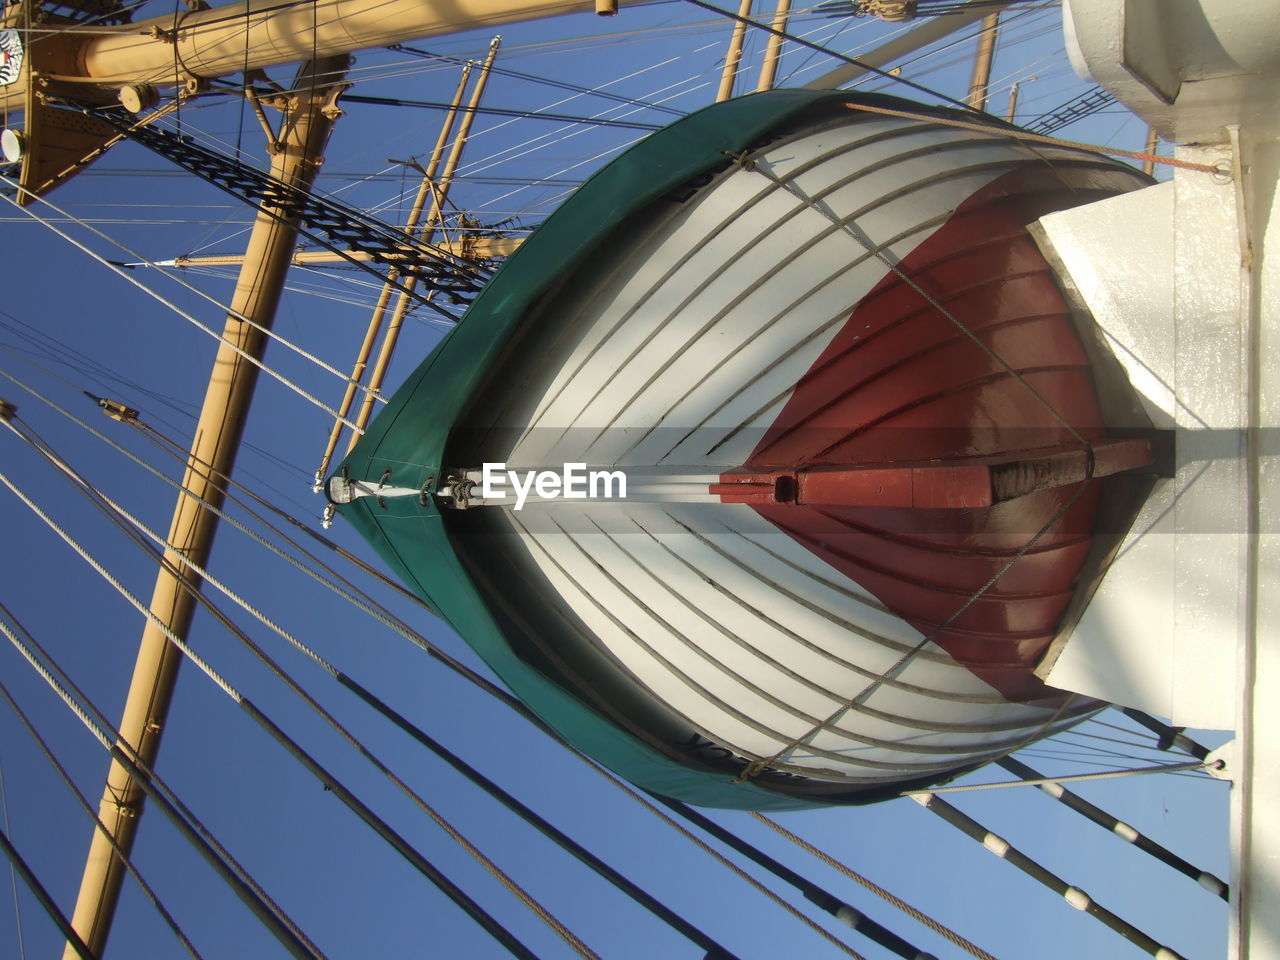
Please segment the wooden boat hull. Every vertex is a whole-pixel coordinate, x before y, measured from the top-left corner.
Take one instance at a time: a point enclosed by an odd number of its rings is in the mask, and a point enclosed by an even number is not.
[[[1102,374],[1052,273],[1024,228],[1042,214],[1144,185],[1136,171],[1078,151],[1021,145],[1004,136],[850,110],[848,94],[781,91],[715,106],[655,135],[599,173],[531,238],[382,414],[342,467],[350,476],[424,490],[423,497],[348,504],[343,511],[546,721],[599,760],[641,785],[698,803],[759,808],[878,799],[948,779],[1077,721],[1100,705],[1042,685],[1033,668],[1085,601],[1136,491],[1127,477],[1060,483],[997,502],[941,505],[919,493],[906,505],[864,482],[869,467],[887,474],[1014,461],[1106,442],[1113,421],[1094,384]],[[579,463],[649,479],[640,497],[451,509],[441,489],[489,462],[527,470]],[[694,497],[671,494],[701,477],[712,478]]]

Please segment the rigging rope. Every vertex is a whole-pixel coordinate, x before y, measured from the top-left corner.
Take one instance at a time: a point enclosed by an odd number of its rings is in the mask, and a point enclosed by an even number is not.
[[[185,564],[384,716],[521,815],[590,866],[620,886],[642,904],[706,950],[730,960],[734,955],[581,847],[442,746],[370,692],[261,613],[195,563],[185,559]],[[598,959],[596,955],[431,808],[294,681],[287,673],[249,638],[188,584],[184,584],[229,631],[263,661],[274,674],[319,714],[445,830],[583,957]],[[89,491],[148,537],[169,549],[173,548],[123,508],[91,486],[41,441],[37,448],[85,491]],[[156,553],[152,558],[165,562]]]
[[[475,107],[468,110],[472,113],[521,119],[540,119],[567,123],[617,127],[651,132],[661,129],[661,125],[641,122],[544,113],[539,110],[517,110],[493,107]],[[451,104],[435,101],[410,100],[398,98],[346,94],[342,97],[344,102],[428,109],[448,110]]]
[[[210,468],[208,464],[199,458],[194,458],[194,462],[207,470],[225,484],[240,491],[357,567],[406,599],[417,604],[429,613],[435,612],[418,596],[396,581],[321,533],[315,530],[233,478]],[[391,615],[368,594],[256,512],[224,486],[225,496],[265,527],[372,605]],[[140,429],[142,434],[179,462],[185,462],[187,457],[178,444],[137,418],[125,422]]]
[[[1071,730],[1072,735],[1108,743],[1113,743],[1124,746],[1134,747],[1140,749],[1151,749],[1146,740],[1128,739],[1124,739],[1113,737],[1108,737],[1097,734],[1087,733],[1080,729]],[[1111,726],[1115,729],[1113,725],[1105,725]]]
[[[427,734],[384,703],[372,693],[340,671],[330,667],[322,661],[317,661],[341,683],[346,686],[377,710],[411,736],[430,749],[465,775],[488,791],[491,785],[500,794],[493,794],[519,812],[523,810],[546,826],[545,833],[558,843],[563,839],[565,843],[572,845],[574,855],[580,859],[587,858],[594,862],[589,864],[595,869],[597,864],[606,871],[614,875],[629,888],[633,888],[635,892],[628,891],[633,898],[638,895],[644,898],[643,904],[651,910],[658,910],[663,918],[692,939],[710,949],[715,944],[694,928],[690,928],[682,918],[674,914],[639,888],[634,886],[625,876],[618,874],[579,845],[526,807],[515,798],[505,794],[494,784],[446,749]],[[526,707],[508,693],[496,687],[477,675],[460,674],[478,685],[484,690],[504,702],[532,724],[568,750],[592,769],[614,782],[614,785],[627,792],[644,805],[645,801],[629,787],[614,780],[610,774],[597,768],[591,760],[561,739],[558,734],[548,727]],[[856,957],[858,956],[841,942],[832,938],[829,933],[813,924],[811,920],[798,912],[789,904],[782,901],[777,901],[784,907],[800,919]],[[369,572],[373,573],[386,583],[427,609],[430,610],[423,601],[398,584],[370,568]],[[318,539],[341,552],[341,548],[327,539],[276,508],[271,507],[291,522],[301,527]],[[236,484],[267,506],[271,506],[251,491]],[[140,421],[132,421],[134,425],[148,430],[152,430]],[[456,670],[470,670],[455,662],[450,664]],[[776,896],[766,888],[762,888],[765,893],[777,900]],[[749,875],[741,874],[744,878],[753,883],[755,882]],[[669,821],[673,827],[684,832],[673,821]],[[731,863],[723,862],[732,869],[737,870]],[[724,860],[708,848],[709,852],[723,861]],[[610,882],[618,882],[609,875]],[[424,638],[420,638],[423,644],[428,643]],[[173,443],[166,438],[167,443]],[[427,652],[433,652],[429,647]]]
[[[505,691],[383,609],[375,609],[376,605],[367,606],[347,597],[339,591],[339,595],[401,636],[478,687],[506,702],[528,719],[538,723],[537,717]],[[155,476],[172,485],[179,486],[177,482],[103,434],[36,390],[4,370],[0,370],[0,374],[81,427]],[[200,498],[188,493],[190,497],[234,526],[236,521]],[[301,522],[290,518],[297,525],[306,528]],[[319,539],[326,541],[320,534],[313,534]],[[418,603],[426,606],[419,598]]]
[[[1174,745],[1185,752],[1202,760],[1208,759],[1209,750],[1185,734],[1183,727],[1172,727],[1142,711],[1132,708],[1121,708],[1125,715],[1158,735],[1158,749],[1167,750]]]
[[[507,694],[506,695],[506,691],[501,691],[497,689],[491,684],[490,685],[488,681],[484,681],[483,678],[476,677],[476,680],[480,680],[483,685],[493,694],[501,699],[516,709],[525,716],[529,717],[530,715],[526,708],[521,704],[511,698],[511,695]],[[923,923],[932,929],[936,929],[936,931],[941,933],[942,929],[941,924],[933,925],[937,923],[932,921],[932,920],[927,918],[921,919],[923,915],[916,915],[919,911],[914,911],[909,905],[905,905],[902,901],[898,900],[891,895],[887,895],[886,898],[889,901],[894,905],[906,911],[911,915],[915,916],[915,918],[921,920],[919,921]],[[835,863],[835,861],[832,861],[826,854],[822,854],[822,852],[818,851],[813,855],[817,855],[821,858],[831,863]],[[867,881],[868,886],[869,890],[873,890],[873,892],[878,892],[884,890],[878,887],[874,884]],[[630,788],[627,787],[618,783],[618,787],[622,788],[627,791],[631,793]],[[799,841],[801,846],[805,846],[805,849],[810,849],[809,845],[805,845],[803,841]],[[837,867],[837,869],[841,869],[841,872],[847,872],[847,868],[842,867],[842,864],[841,867]],[[552,732],[548,731],[554,738],[555,736],[558,741],[559,737]],[[538,723],[538,726],[545,728],[542,723]],[[92,431],[97,435],[101,438],[101,434],[97,434],[97,431]],[[330,670],[330,672],[334,672],[332,667],[328,667]],[[81,425],[86,427],[86,429],[92,430],[92,428],[87,428],[87,425]],[[782,827],[774,827],[781,831]],[[942,933],[942,936],[947,936],[947,933]],[[425,639],[422,639],[422,643],[426,643]],[[641,803],[644,803],[643,799],[640,799]],[[604,774],[604,776],[608,776],[608,774]],[[956,934],[952,934],[952,936],[956,936]],[[595,769],[594,764],[590,764],[594,767]],[[77,418],[77,422],[80,422]],[[459,663],[458,666],[462,666]],[[674,823],[673,826],[677,826]],[[811,849],[810,852],[814,852]],[[101,439],[106,439],[105,437]],[[787,834],[785,832],[785,837]],[[978,953],[974,955],[979,955]],[[636,798],[639,799],[639,797]],[[771,824],[772,827],[772,821]]]
[[[495,65],[490,70],[495,74],[524,81],[547,85],[581,94],[608,99],[618,103],[652,109],[678,117],[685,116],[685,112],[662,105],[607,92],[602,89],[588,87],[566,81],[556,80]],[[387,48],[392,51],[409,53],[426,59],[459,65],[466,63],[464,59],[442,54],[436,54],[407,45],[399,44]],[[518,48],[507,49],[508,56]]]
[[[196,418],[183,402],[118,375],[65,343],[49,337],[51,345],[35,343],[49,361],[60,363],[98,383],[102,383],[108,392],[107,381],[143,395],[192,420]],[[275,466],[296,472],[299,479],[306,478],[302,470],[261,446],[245,441],[243,445]],[[21,352],[0,344],[0,350],[16,356],[28,365],[76,390],[81,386],[29,358]],[[30,393],[30,388],[1,368],[0,375],[18,384]],[[245,473],[269,486],[268,482],[245,468]],[[158,418],[176,432],[182,429],[172,423]],[[294,499],[294,504],[305,511],[305,506]],[[69,357],[78,358],[79,364],[70,362]],[[57,350],[56,356],[48,354],[49,349]],[[282,496],[288,498],[288,494],[278,490]],[[50,403],[46,398],[41,402]]]
[[[1022,24],[1023,19],[1038,13],[1047,13],[1052,20],[1057,21],[1057,12],[1051,9],[1057,3],[1048,3],[1038,7],[1023,9],[1001,19],[1001,37],[999,47],[1002,54],[1022,43],[1062,31],[1059,23],[1053,22],[1047,29],[1033,17]],[[898,69],[905,69],[933,60],[928,68],[917,72],[915,76],[924,77],[960,63],[968,64],[972,62],[972,54],[966,51],[963,55],[940,63],[935,59],[943,53],[965,47],[985,33],[979,20],[971,32],[958,33],[945,43],[932,45],[926,51],[898,62]],[[1003,88],[995,86],[1019,71],[1015,71],[992,83],[990,90],[993,95]],[[877,77],[862,77],[853,82],[852,87],[857,87]],[[1060,59],[1060,55],[1056,53],[1046,56],[1036,63]],[[891,88],[891,84],[882,84],[871,89],[878,91]],[[907,32],[905,27],[896,32]]]
[[[593,771],[714,860],[791,914],[796,918],[858,960],[866,960],[849,947],[762,883],[670,817],[637,790],[597,764],[571,744],[563,740],[551,728],[539,725],[541,730],[589,767]]]
[[[552,131],[530,138],[491,154],[478,164],[469,164],[464,168],[469,176],[562,143],[587,132],[582,128],[567,127],[562,130]],[[674,58],[647,66],[614,79],[609,83],[618,83],[637,77],[671,63]],[[615,151],[611,148],[592,157],[579,160],[550,174],[546,180],[559,178],[566,172],[591,162],[598,157]],[[520,188],[486,200],[486,209],[525,190],[545,182],[541,179]],[[492,134],[516,121],[507,121],[489,128],[476,135],[476,139]],[[580,94],[549,103],[544,109],[561,106],[578,98]],[[602,118],[611,113],[619,111],[622,107],[609,107],[596,112],[594,118]],[[641,107],[620,115],[624,117],[638,113]],[[669,88],[662,88],[659,93]],[[557,133],[562,135],[555,139]]]
[[[341,672],[335,672],[335,678],[379,713],[469,779],[594,871],[689,939],[708,951],[707,955],[728,958],[733,956],[708,936],[575,841],[442,745],[367,689]],[[845,950],[859,960],[856,953]]]
[[[41,197],[40,201],[71,222],[83,227],[122,250],[138,258],[138,263],[157,270],[163,275],[241,322],[253,328],[348,384],[353,383],[352,379],[335,367],[263,325],[237,311],[231,310],[214,296],[185,280],[181,275],[165,269],[165,264],[148,259],[119,241],[94,228],[90,224]],[[224,337],[183,312],[173,309],[219,342],[224,342]],[[85,247],[76,244],[80,249],[114,268],[123,265],[100,258]],[[24,213],[47,226],[52,222],[24,209]],[[355,383],[356,388],[385,402],[384,398],[365,387]],[[72,240],[69,236],[55,230],[65,239]],[[171,306],[168,302],[157,296],[166,306]]]
[[[1085,758],[1083,751],[1076,754],[1056,752],[1051,750],[1045,750],[1038,747],[1028,747],[1018,751],[1018,756],[1022,757],[1060,761],[1082,765],[1112,769],[1112,763]],[[1182,772],[1171,772],[1167,776],[1194,780],[1199,783],[1211,783],[1215,782],[1213,778],[1206,775],[1184,771]],[[1050,739],[1044,743],[1053,743]]]
[[[410,639],[416,639],[419,646],[425,646],[427,652],[432,653],[439,658],[448,658],[444,661],[487,692],[501,700],[567,749],[593,770],[610,781],[617,788],[626,793],[692,842],[697,845],[723,865],[727,867],[752,884],[799,919],[824,936],[836,943],[856,957],[854,953],[845,945],[792,906],[779,898],[771,891],[761,885],[751,877],[729,861],[677,824],[637,793],[629,786],[618,781],[606,771],[601,770],[584,755],[562,740],[554,731],[547,727],[526,707],[508,693],[498,688],[463,665],[444,654],[419,635],[415,635]],[[421,742],[432,739],[383,703],[377,697],[310,650],[286,634],[281,633],[284,638],[320,666],[363,699],[380,712],[385,708],[385,716]],[[78,419],[54,405],[58,409],[83,427],[109,443],[114,447],[134,459],[138,459],[118,446]],[[690,928],[698,935],[692,937],[698,942],[700,937],[702,943],[709,949],[716,945],[694,928]],[[678,924],[687,925],[679,916],[673,915]],[[217,581],[210,577],[210,582],[218,588],[223,589]],[[403,630],[412,633],[406,625]],[[659,908],[665,911],[667,909],[658,904]],[[448,761],[448,756],[440,755]],[[688,931],[682,930],[688,936]],[[53,405],[51,401],[44,401]],[[258,617],[266,622],[265,618]]]
[[[840,899],[805,879],[700,812],[679,801],[650,792],[649,796],[765,868],[784,881],[799,889],[809,900],[878,944],[908,960],[918,960],[929,955]]]
[[[1111,757],[1136,763],[1147,762],[1151,758],[1113,749],[1080,742],[1080,739],[1095,739],[1089,735],[1073,730],[1065,730],[1049,738],[1045,742],[1065,747],[1077,747],[1086,750],[1096,757]],[[1206,766],[1202,762],[1200,766]]]
[[[1028,786],[1042,786],[1073,782],[1113,779],[1152,774],[1204,769],[1208,767],[1221,768],[1224,762],[1208,763],[1200,760],[1184,763],[1166,764],[1147,767],[1105,771],[1094,773],[1032,778],[990,783],[966,784],[902,791],[901,795],[912,797],[945,793],[968,792]],[[1010,758],[1003,757],[994,762],[1003,763]]]
[[[302,188],[169,130],[145,128],[129,133],[130,138],[156,152],[227,193],[252,205],[261,216],[269,217],[351,263],[353,267],[386,281],[379,268],[394,264],[402,273],[424,276],[437,289],[457,299],[477,292],[486,272],[474,264],[447,254],[430,244],[419,242],[371,215],[316,191]],[[120,129],[123,124],[115,109],[83,108],[83,112]],[[451,314],[424,295],[409,293],[416,301],[452,318]],[[369,254],[372,264],[352,255],[359,250]]]
[[[103,13],[83,19],[77,19],[65,24],[43,24],[39,27],[23,27],[24,43],[29,44],[37,43],[63,34],[90,33],[101,35],[101,30],[84,30],[96,23],[125,14],[130,14],[151,0],[133,0],[135,1]]]
[[[506,160],[514,159],[577,136],[585,132],[581,129],[574,129],[567,132],[560,138],[526,150],[522,153],[513,153],[517,150],[553,136],[560,130],[527,139],[522,143],[491,155],[483,164],[474,169],[479,170],[485,170],[504,162],[504,154]],[[586,165],[615,152],[617,148],[611,148],[575,162],[552,176]],[[653,64],[642,69],[610,81],[608,83],[616,83],[635,77],[673,62],[677,58],[672,58],[660,63]],[[702,71],[691,78],[671,84],[655,92],[660,93],[684,83],[692,82],[702,76],[706,76],[709,71]],[[487,202],[491,205],[522,191],[516,190],[492,199]],[[494,133],[508,124],[502,122],[476,136],[481,136]],[[554,107],[575,99],[584,94],[580,93],[573,97],[568,97],[547,106]],[[432,56],[429,52],[406,48],[420,56]],[[700,52],[718,44],[718,40],[714,43],[706,44],[694,52]],[[563,193],[539,204],[544,205],[558,201]],[[598,118],[611,111],[619,108],[607,108],[594,116]],[[659,105],[651,102],[639,103],[641,107],[654,107]],[[529,186],[544,182],[550,178],[542,178]],[[602,88],[598,88],[590,92],[603,94]],[[622,98],[624,103],[633,102],[628,98]],[[581,89],[575,86],[570,85],[570,89]],[[669,99],[680,94],[672,94]],[[712,24],[718,21],[707,21]]]
[[[447,750],[357,682],[353,680],[278,626],[193,562],[185,562],[215,587],[258,619],[380,713],[452,765],[461,772],[529,820],[558,842],[562,840],[572,846],[574,855],[580,859],[589,858],[593,867],[598,865],[611,875],[605,878],[624,883],[632,896],[641,896],[640,902],[688,937],[709,950],[719,950],[721,955],[727,957],[731,955],[699,930],[693,927],[603,863],[514,798],[504,794],[497,786]],[[135,518],[108,498],[98,494],[110,506],[156,542],[163,543],[162,538],[150,531]],[[292,687],[296,686],[246,637],[238,636],[245,643]],[[796,915],[836,944],[846,948],[843,943],[815,925],[801,914]],[[295,692],[310,704],[312,699],[303,691],[296,688]],[[237,630],[215,612],[233,634]],[[93,489],[79,477],[76,482]],[[389,771],[384,771],[395,782],[400,783]],[[358,750],[367,755],[366,751],[356,743]],[[544,728],[552,736],[559,739],[551,730]],[[788,904],[782,903],[785,908],[795,911]],[[585,756],[578,756],[591,765]],[[319,706],[313,704],[313,708],[322,711]]]

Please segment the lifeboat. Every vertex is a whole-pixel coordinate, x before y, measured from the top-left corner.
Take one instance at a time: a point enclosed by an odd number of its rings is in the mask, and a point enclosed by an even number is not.
[[[700,805],[760,809],[871,802],[947,781],[1090,716],[1102,703],[1044,685],[1035,668],[1074,625],[1151,483],[1151,451],[1128,386],[1028,231],[1042,215],[1148,185],[1143,174],[1089,152],[1017,141],[999,121],[882,97],[794,90],[749,95],[693,114],[639,143],[593,176],[506,262],[460,322],[402,386],[328,483],[331,500],[414,590],[449,622],[526,704],[571,743],[638,786]]]

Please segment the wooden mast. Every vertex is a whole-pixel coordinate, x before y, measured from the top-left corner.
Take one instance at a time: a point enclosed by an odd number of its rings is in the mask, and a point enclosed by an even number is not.
[[[791,7],[791,0],[777,0],[772,27],[775,32],[770,35],[766,48],[761,68],[760,76],[756,90],[765,91],[773,88],[776,77],[778,63],[780,59],[783,39],[782,35],[787,29]]]
[[[986,110],[989,84],[999,24],[999,12],[986,15],[982,21],[977,52],[975,58],[970,88],[966,101],[969,106],[979,110]]]
[[[423,227],[421,238],[423,242],[430,243],[443,220],[446,200],[480,102],[485,90],[493,63],[500,47],[500,37],[495,37],[491,43],[484,63],[461,120],[458,132],[450,148],[439,182],[434,185],[431,207]],[[386,333],[368,383],[369,392],[365,394],[355,420],[357,431],[352,433],[347,450],[352,449],[372,416],[376,391],[380,390],[404,321],[412,304],[412,293],[416,287],[417,276],[408,276],[390,319]]]
[[[340,439],[344,420],[347,416],[355,399],[357,384],[362,382],[368,363],[382,326],[399,274],[393,267],[389,272],[376,303],[350,375],[350,380],[338,409],[320,464],[315,473],[314,479],[317,493]],[[435,146],[425,168],[414,166],[422,174],[422,178],[404,228],[406,234],[415,234],[427,199],[432,190],[440,161],[456,120],[457,114],[468,83],[473,64],[469,62],[464,65],[453,99],[443,121]]]
[[[178,636],[187,635],[202,578],[186,565],[187,560],[202,567],[207,563],[218,518],[198,500],[220,507],[224,500],[223,476],[232,471],[259,368],[234,348],[254,358],[262,357],[267,339],[264,331],[273,321],[297,238],[296,226],[287,209],[266,204],[256,217],[196,429],[179,498],[170,527],[164,565],[159,573],[149,609]],[[272,175],[298,188],[310,187],[338,110],[336,106],[348,57],[312,61],[301,69],[286,102],[271,166]],[[119,729],[122,749],[146,768],[155,762],[182,654],[154,621],[147,622]],[[104,948],[125,872],[122,859],[106,835],[95,830],[71,924],[96,957]],[[122,764],[112,761],[98,813],[124,856],[131,850],[142,810],[144,791]],[[77,955],[69,943],[63,956],[69,960]]]
[[[752,0],[740,0],[738,17],[731,31],[729,46],[726,55],[716,102],[721,102],[732,97],[742,53],[747,24],[746,19],[751,16]]]

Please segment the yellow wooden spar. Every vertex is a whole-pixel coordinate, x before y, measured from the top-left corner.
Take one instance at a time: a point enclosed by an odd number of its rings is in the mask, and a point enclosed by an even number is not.
[[[259,368],[246,357],[260,357],[277,307],[297,237],[296,227],[284,211],[267,206],[256,218],[210,379],[183,482],[184,494],[177,503],[167,540],[184,548],[166,550],[149,609],[178,635],[186,635],[195,609],[200,577],[184,565],[189,560],[202,567],[207,563],[217,519],[200,501],[220,508],[226,494],[221,480],[233,467]],[[308,63],[297,76],[279,134],[280,150],[272,157],[271,172],[275,177],[304,189],[310,185],[337,112],[332,105],[336,91],[332,77],[345,69],[345,58]],[[155,761],[182,655],[155,621],[149,621],[142,637],[120,728],[123,748],[147,768]],[[123,859],[106,835],[95,830],[72,922],[95,956],[103,949],[125,872]],[[136,834],[144,793],[124,766],[113,761],[98,812],[122,854],[127,856]],[[68,945],[66,957],[76,955]]]

